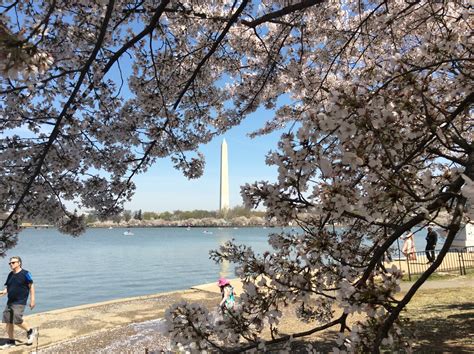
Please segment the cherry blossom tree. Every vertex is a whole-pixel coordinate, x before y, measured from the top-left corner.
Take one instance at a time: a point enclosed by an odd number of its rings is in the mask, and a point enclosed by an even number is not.
[[[265,205],[269,217],[299,225],[298,231],[270,235],[271,252],[256,255],[251,248],[231,242],[210,254],[215,261],[233,261],[245,288],[237,311],[217,322],[212,311],[195,304],[178,303],[168,310],[169,334],[175,343],[192,350],[264,350],[269,345],[286,343],[289,351],[292,340],[331,328],[340,333],[333,350],[378,352],[383,348],[409,348],[400,321],[401,312],[425,280],[440,265],[461,224],[471,217],[474,179],[472,43],[471,8],[467,1],[404,1],[400,0],[332,1],[222,1],[84,0],[75,2],[54,0],[46,1],[0,1],[1,131],[0,197],[7,216],[2,225],[2,251],[15,244],[18,220],[46,218],[68,233],[77,234],[83,230],[83,219],[66,209],[64,201],[73,200],[81,207],[96,209],[102,218],[117,213],[133,192],[132,178],[162,157],[170,156],[189,178],[199,177],[205,164],[197,147],[237,124],[260,105],[275,110],[275,117],[254,135],[290,127],[266,161],[278,167],[278,180],[257,182],[241,187],[247,207]],[[447,235],[438,258],[401,299],[395,299],[401,271],[378,266],[383,255],[405,231],[435,222]],[[284,307],[293,304],[301,321],[311,324],[313,329],[284,336],[277,331]],[[261,331],[269,327],[272,340],[263,341]],[[353,320],[356,312],[365,313],[364,320]]]
[[[268,154],[267,163],[278,166],[279,176],[276,182],[261,181],[242,187],[242,194],[248,206],[265,205],[269,216],[276,218],[282,223],[295,222],[302,228],[301,232],[270,235],[271,252],[258,256],[248,247],[230,242],[210,255],[217,261],[235,262],[245,290],[240,299],[241,307],[216,325],[210,325],[214,314],[193,304],[178,304],[168,311],[168,318],[176,342],[197,349],[232,349],[264,351],[267,345],[286,342],[289,351],[291,340],[331,328],[340,333],[335,350],[377,352],[382,349],[411,348],[400,322],[400,313],[422,284],[443,260],[461,223],[472,215],[472,209],[466,212],[466,201],[473,196],[472,186],[474,157],[472,108],[473,94],[471,27],[468,20],[469,6],[458,2],[379,1],[331,2],[287,12],[291,6],[271,10],[263,6],[252,23],[259,23],[253,36],[255,45],[246,55],[246,63],[260,63],[269,73],[261,92],[269,106],[284,93],[292,103],[279,107],[273,120],[258,133],[262,134],[294,121],[294,128],[282,137],[276,150]],[[378,265],[384,254],[404,232],[430,223],[436,224],[448,233],[438,258],[401,299],[395,299],[402,273],[396,269],[384,269]],[[277,329],[283,306],[295,305],[299,319],[314,325],[311,330],[280,335]],[[262,64],[262,54],[275,46],[277,35],[282,39],[270,63]],[[270,328],[271,340],[263,341],[261,333],[266,326]],[[242,95],[243,85],[239,82],[233,85],[236,94]],[[365,313],[364,320],[354,320],[352,315],[359,312]]]
[[[0,207],[7,215],[2,222],[0,252],[15,245],[20,220],[43,220],[58,225],[61,231],[77,235],[84,231],[84,218],[67,209],[65,201],[73,201],[80,209],[96,209],[99,216],[105,218],[121,211],[123,203],[134,193],[133,176],[144,171],[159,158],[170,157],[177,167],[190,179],[201,175],[205,160],[196,148],[218,134],[224,132],[256,108],[260,99],[257,92],[238,100],[240,107],[224,110],[224,103],[231,99],[224,82],[228,71],[238,72],[244,53],[227,50],[231,30],[248,4],[219,3],[214,6],[203,3],[189,4],[176,1],[72,1],[62,0],[40,1],[0,1],[0,64],[1,82],[0,130],[1,134]],[[221,17],[207,20],[205,13]]]

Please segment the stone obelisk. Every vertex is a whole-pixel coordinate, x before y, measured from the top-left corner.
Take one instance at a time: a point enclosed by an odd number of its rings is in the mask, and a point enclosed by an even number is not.
[[[229,209],[229,190],[228,167],[228,155],[227,144],[224,138],[221,147],[221,159],[220,182],[220,211],[224,212]]]

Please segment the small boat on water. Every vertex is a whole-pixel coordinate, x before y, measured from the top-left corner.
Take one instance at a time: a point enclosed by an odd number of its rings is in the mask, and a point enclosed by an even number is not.
[[[213,234],[213,232],[206,230],[204,230],[203,233],[206,234]]]
[[[132,236],[135,234],[129,230],[128,230],[124,232],[123,235],[128,236]]]

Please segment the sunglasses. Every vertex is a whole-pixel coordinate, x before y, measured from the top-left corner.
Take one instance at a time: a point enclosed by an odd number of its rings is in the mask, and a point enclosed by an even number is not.
[[[17,261],[13,261],[8,263],[10,265],[17,263],[19,262]]]

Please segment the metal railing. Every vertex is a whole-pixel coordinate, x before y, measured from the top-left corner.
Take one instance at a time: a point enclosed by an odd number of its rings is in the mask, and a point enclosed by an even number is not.
[[[466,275],[466,269],[474,268],[474,246],[466,247],[451,249],[447,252],[442,262],[436,270],[436,272],[451,272],[455,271],[462,275]],[[424,273],[430,265],[427,257],[425,251],[419,251],[411,254],[404,259],[399,259],[401,268],[405,270],[408,276],[409,280],[411,280],[411,276]],[[435,256],[437,257],[440,250],[435,250]]]

